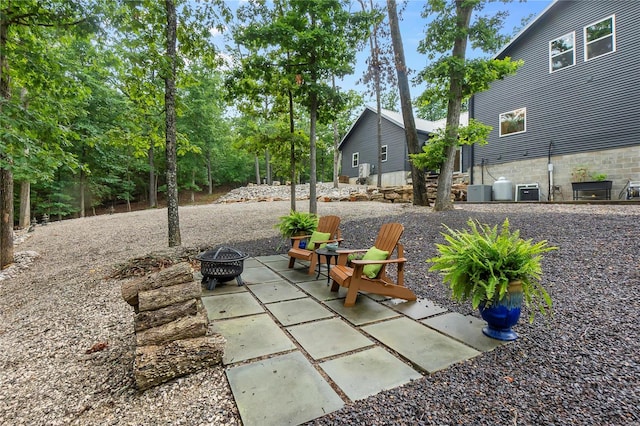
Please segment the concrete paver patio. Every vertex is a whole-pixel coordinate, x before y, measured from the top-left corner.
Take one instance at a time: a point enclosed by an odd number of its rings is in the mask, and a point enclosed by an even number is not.
[[[355,307],[347,308],[343,306],[346,290],[341,288],[337,293],[330,292],[324,268],[318,280],[308,273],[308,264],[297,262],[294,269],[289,269],[287,255],[274,255],[245,260],[242,278],[246,285],[237,287],[235,280],[203,292],[202,300],[207,310],[212,330],[223,335],[227,340],[223,362],[227,369],[227,376],[244,425],[289,425],[300,424],[339,409],[348,402],[366,398],[383,390],[393,388],[493,349],[505,343],[485,337],[481,331],[484,322],[474,317],[451,313],[427,300],[410,302],[359,293]]]

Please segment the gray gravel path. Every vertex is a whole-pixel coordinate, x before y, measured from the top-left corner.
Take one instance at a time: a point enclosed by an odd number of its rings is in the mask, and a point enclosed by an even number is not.
[[[508,217],[525,238],[545,239],[561,248],[544,259],[544,280],[555,302],[555,317],[530,324],[523,321],[517,326],[519,341],[394,390],[386,391],[311,422],[315,424],[409,425],[486,424],[625,425],[640,424],[640,343],[638,338],[640,274],[640,206],[495,204],[464,205],[452,212],[436,213],[426,208],[370,202],[319,203],[320,214],[339,214],[343,219],[342,231],[349,247],[369,247],[381,223],[395,220],[405,224],[406,283],[417,293],[455,312],[475,315],[467,305],[452,303],[438,276],[429,272],[425,259],[435,254],[434,243],[440,239],[441,223],[455,228],[464,226],[469,216],[494,225]],[[205,425],[241,425],[221,366],[195,374],[142,393],[134,391],[131,369],[133,345],[133,311],[120,297],[120,281],[105,278],[116,264],[166,247],[166,209],[161,209],[65,221],[39,227],[15,249],[39,254],[27,268],[0,282],[0,423],[34,425],[79,424],[147,425],[166,424]],[[180,208],[183,246],[202,246],[228,244],[257,256],[285,251],[273,225],[289,208],[289,201],[257,203],[218,204]],[[91,354],[85,353],[94,343],[108,341],[108,349]]]

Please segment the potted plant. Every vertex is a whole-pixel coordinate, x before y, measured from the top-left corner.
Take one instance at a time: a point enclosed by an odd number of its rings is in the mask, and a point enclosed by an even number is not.
[[[478,308],[482,316],[489,324],[483,330],[484,334],[500,340],[514,340],[518,335],[510,329],[518,322],[522,303],[531,308],[530,321],[532,322],[537,311],[544,315],[551,313],[552,299],[540,281],[542,272],[541,265],[542,254],[558,248],[548,245],[546,239],[535,243],[531,239],[525,240],[520,237],[519,230],[510,231],[508,217],[502,224],[500,229],[469,219],[467,223],[470,229],[454,230],[446,226],[447,233],[443,233],[446,243],[436,245],[438,255],[426,260],[432,264],[429,271],[438,271],[443,275],[444,284],[448,284],[452,291],[452,297],[458,301],[471,300],[474,309]]]
[[[292,211],[288,215],[280,217],[278,222],[275,226],[284,238],[289,238],[300,235],[311,235],[315,229],[316,230],[318,223],[318,216],[314,214],[306,212]]]
[[[607,175],[603,173],[590,173],[586,166],[578,166],[573,169],[571,174],[572,178],[572,187],[574,201],[582,198],[587,199],[594,199],[599,196],[603,196],[606,200],[610,199],[612,185],[612,181],[607,179]]]

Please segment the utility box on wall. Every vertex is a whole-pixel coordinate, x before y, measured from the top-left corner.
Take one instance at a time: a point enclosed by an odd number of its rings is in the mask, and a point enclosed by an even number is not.
[[[520,184],[516,185],[516,201],[540,201],[540,191],[538,183],[532,183],[530,184]]]
[[[469,185],[467,188],[467,202],[490,202],[492,198],[492,185]]]

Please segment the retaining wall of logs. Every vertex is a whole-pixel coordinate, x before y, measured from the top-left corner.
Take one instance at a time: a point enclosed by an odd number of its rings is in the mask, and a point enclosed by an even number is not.
[[[182,262],[155,273],[123,283],[121,289],[123,299],[133,307],[135,312],[134,325],[136,344],[134,367],[134,376],[137,388],[143,390],[222,362],[225,340],[220,334],[208,335],[209,324],[206,310],[201,300],[201,282],[194,280],[192,268],[188,262]]]

